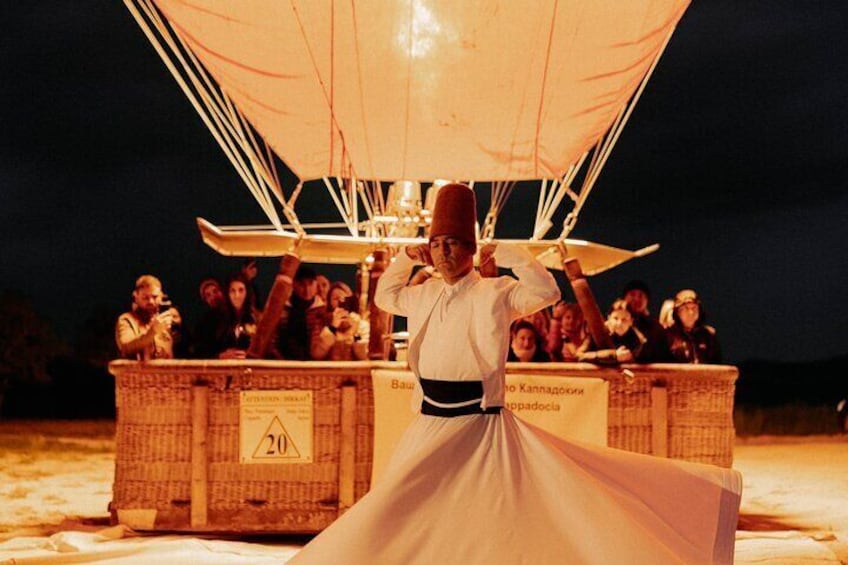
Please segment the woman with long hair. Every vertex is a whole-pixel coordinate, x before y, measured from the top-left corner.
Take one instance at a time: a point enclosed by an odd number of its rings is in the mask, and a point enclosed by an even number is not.
[[[256,331],[259,313],[255,306],[255,299],[250,282],[239,272],[229,278],[226,287],[225,314],[222,319],[216,334],[218,357],[222,359],[244,359],[250,346],[251,340]]]

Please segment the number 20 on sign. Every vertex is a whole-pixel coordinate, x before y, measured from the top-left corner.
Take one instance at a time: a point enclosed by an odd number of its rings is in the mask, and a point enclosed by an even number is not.
[[[313,399],[311,390],[279,390],[275,391],[241,391],[239,428],[240,438],[240,462],[247,464],[274,464],[309,463],[313,461]]]

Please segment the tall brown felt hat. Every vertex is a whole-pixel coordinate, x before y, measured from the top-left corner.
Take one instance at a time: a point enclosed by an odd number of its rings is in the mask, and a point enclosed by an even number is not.
[[[432,222],[430,227],[429,236],[431,240],[438,236],[452,236],[472,243],[476,242],[475,226],[476,222],[476,201],[474,192],[468,186],[461,184],[446,184],[439,189],[432,214]]]

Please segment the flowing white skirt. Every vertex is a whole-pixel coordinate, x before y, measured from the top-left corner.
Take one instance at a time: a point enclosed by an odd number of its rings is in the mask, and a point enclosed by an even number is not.
[[[611,564],[708,563],[732,563],[742,475],[733,470],[636,454],[619,450],[565,441],[524,422],[505,409],[498,415],[473,415],[447,418],[419,415],[408,428],[380,482],[351,509],[307,545],[288,563],[299,564],[425,564],[429,565],[595,563]]]

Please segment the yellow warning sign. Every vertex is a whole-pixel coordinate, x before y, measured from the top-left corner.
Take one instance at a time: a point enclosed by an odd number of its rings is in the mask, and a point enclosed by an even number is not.
[[[242,391],[240,398],[240,462],[248,464],[268,464],[309,463],[313,461],[313,402],[311,390],[281,390],[277,391]]]

